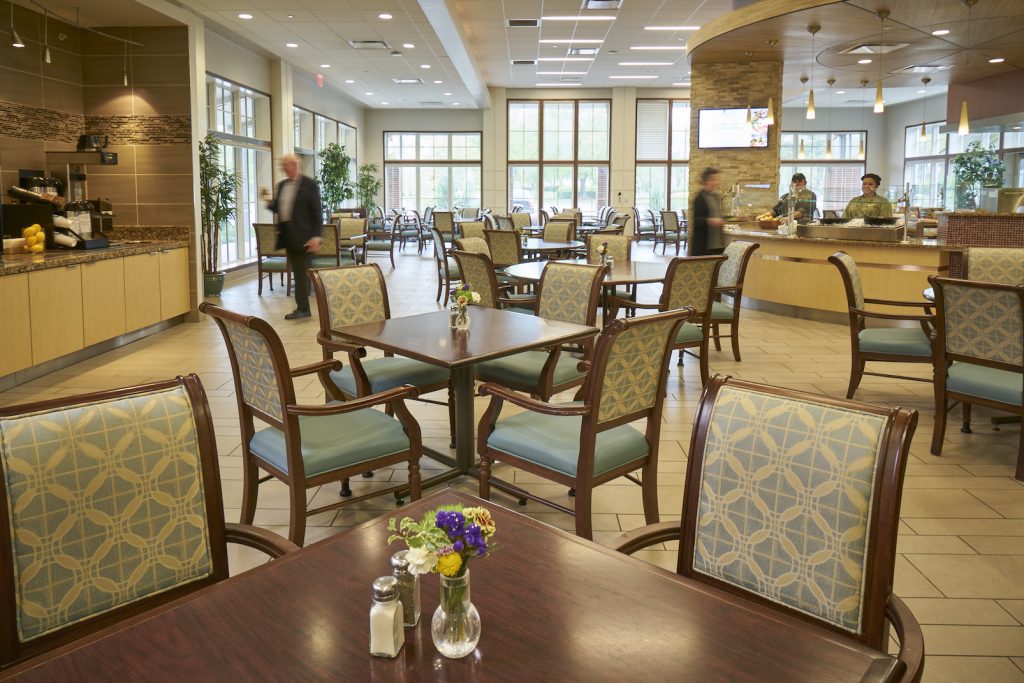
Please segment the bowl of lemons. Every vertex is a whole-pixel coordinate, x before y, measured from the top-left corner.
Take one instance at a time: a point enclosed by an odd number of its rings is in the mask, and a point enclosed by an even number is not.
[[[34,224],[22,230],[24,241],[22,251],[28,253],[42,253],[45,249],[45,243],[46,239],[45,230],[38,224]]]

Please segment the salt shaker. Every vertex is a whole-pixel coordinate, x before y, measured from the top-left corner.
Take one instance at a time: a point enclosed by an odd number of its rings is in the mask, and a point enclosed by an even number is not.
[[[403,619],[403,609],[398,597],[398,580],[391,576],[377,578],[373,583],[373,604],[370,611],[370,655],[392,658],[396,657],[404,644],[405,637]]]
[[[398,591],[399,599],[402,604],[404,616],[404,625],[408,627],[415,626],[418,622],[421,615],[420,592],[420,579],[418,575],[412,574],[409,570],[409,563],[407,557],[408,550],[403,550],[395,553],[391,559],[393,574],[398,583]]]

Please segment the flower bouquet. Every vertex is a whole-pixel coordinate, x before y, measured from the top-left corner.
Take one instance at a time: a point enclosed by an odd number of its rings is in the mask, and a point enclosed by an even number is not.
[[[457,287],[452,289],[451,294],[452,303],[450,328],[454,330],[465,331],[469,329],[468,305],[472,304],[479,304],[481,300],[480,294],[472,290],[470,286],[466,284],[462,284]]]
[[[608,242],[604,242],[595,248],[595,252],[599,255],[601,264],[605,264],[607,262]]]
[[[389,537],[389,543],[404,539],[409,548],[407,555],[410,572],[418,575],[433,572],[440,574],[441,586],[440,603],[432,618],[431,627],[432,638],[439,651],[447,657],[461,658],[473,651],[480,637],[481,625],[479,613],[471,603],[468,564],[472,558],[487,556],[493,549],[492,538],[495,532],[495,525],[489,511],[482,507],[464,507],[455,505],[442,507],[428,513],[419,522],[407,516],[399,522],[394,518],[389,520],[388,529],[394,533]]]

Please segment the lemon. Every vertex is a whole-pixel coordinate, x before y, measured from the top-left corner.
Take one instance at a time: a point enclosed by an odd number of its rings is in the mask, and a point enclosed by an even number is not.
[[[23,229],[23,237],[28,238],[36,233],[35,227],[27,227]]]
[[[44,248],[44,244],[36,244],[31,247],[31,251],[34,253],[38,253],[43,252]]]

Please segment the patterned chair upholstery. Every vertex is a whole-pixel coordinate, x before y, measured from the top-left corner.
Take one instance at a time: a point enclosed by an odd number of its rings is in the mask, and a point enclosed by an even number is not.
[[[226,541],[240,542],[277,557],[297,548],[272,532],[225,524],[212,417],[199,377],[191,375],[167,381],[33,404],[0,409],[0,461],[4,479],[0,491],[0,536],[6,565],[0,575],[3,599],[0,617],[5,635],[0,641],[0,666],[31,657],[228,578]]]
[[[667,245],[671,243],[675,245],[675,255],[679,255],[681,244],[685,244],[687,235],[685,227],[681,226],[679,222],[679,215],[674,211],[660,211],[661,223],[657,228],[654,240],[655,241],[654,250],[660,242],[663,247],[663,255],[667,249]]]
[[[511,231],[516,227],[511,216],[505,215],[493,215],[497,225],[497,229]]]
[[[397,214],[392,219],[391,225],[385,225],[380,227],[370,226],[367,232],[367,238],[364,244],[362,261],[364,264],[370,255],[387,255],[393,268],[395,267],[394,250],[396,240],[402,240],[403,220],[401,216]]]
[[[551,219],[544,225],[543,236],[544,241],[561,242],[567,242],[575,239],[575,221],[563,219]]]
[[[582,384],[587,373],[579,368],[580,359],[555,346],[551,349],[527,351],[476,364],[474,369],[477,380],[496,383],[514,390],[525,392],[543,401],[548,401],[552,395]],[[588,326],[595,326],[598,300],[606,266],[571,264],[549,262],[545,267],[538,287],[536,313],[540,317]],[[591,345],[589,341],[583,344],[582,361],[588,358]]]
[[[625,263],[631,261],[632,238],[619,234],[615,234],[598,231],[587,236],[586,243],[586,252],[588,263],[599,263],[601,259],[596,249],[601,246],[605,246],[607,256],[611,257],[616,263]],[[602,289],[602,302],[606,321],[611,319],[610,310],[608,303],[609,297],[615,297],[621,300],[633,302],[636,300],[636,284],[625,287],[617,288],[611,285],[605,285]],[[635,308],[627,306],[627,315],[635,315]]]
[[[273,224],[253,223],[258,259],[257,263],[258,273],[258,295],[262,296],[263,280],[264,275],[268,276],[271,291],[273,291],[273,273],[281,273],[283,279],[287,273],[288,281],[288,287],[286,291],[286,296],[290,294],[291,275],[285,249],[276,249],[277,231],[277,226]]]
[[[484,238],[484,232],[486,228],[485,222],[481,221],[463,221],[459,226],[463,238]]]
[[[363,262],[365,257],[364,247],[368,230],[367,218],[341,218],[338,223],[338,232],[339,248],[343,253],[348,251],[356,263]]]
[[[726,260],[722,265],[718,275],[718,281],[716,289],[716,300],[712,303],[711,316],[711,326],[715,349],[721,352],[721,337],[730,338],[734,357],[738,363],[741,359],[739,344],[739,323],[742,304],[742,292],[746,269],[753,254],[760,246],[760,244],[736,240],[730,243],[725,249]],[[732,303],[728,304],[720,300],[724,293],[732,297]],[[720,334],[721,325],[729,325],[729,334]]]
[[[337,389],[329,374],[341,370],[339,361],[327,360],[291,369],[281,340],[271,326],[260,318],[240,315],[204,301],[199,310],[213,317],[222,333],[233,373],[242,434],[243,481],[242,521],[248,523],[254,518],[261,480],[276,479],[288,486],[290,501],[289,539],[299,546],[303,543],[307,517],[376,495],[408,492],[415,501],[420,495],[421,430],[402,399],[415,397],[419,391],[407,385],[345,402],[330,402],[325,405],[303,405],[296,402],[293,378],[316,373],[329,396]],[[353,475],[406,462],[409,482],[381,488],[312,509],[307,508],[307,490],[332,481],[344,481]],[[394,417],[374,408],[387,405]],[[268,425],[256,432],[255,418]],[[260,479],[260,469],[271,476]]]
[[[1024,248],[970,247],[967,249],[968,271],[968,280],[981,281],[1012,285],[1024,283]]]
[[[600,334],[594,346],[587,377],[579,393],[584,402],[552,404],[529,398],[494,383],[480,385],[479,394],[493,397],[478,426],[478,452],[480,456],[480,496],[488,500],[492,486],[522,499],[529,499],[575,515],[576,534],[592,539],[591,501],[593,488],[624,475],[637,482],[629,473],[642,469],[643,505],[647,523],[658,522],[657,478],[660,423],[671,347],[680,324],[693,312],[686,309],[611,322]],[[511,483],[492,477],[492,462],[499,461],[575,490],[575,511],[562,503],[541,498]],[[526,411],[498,420],[503,405],[506,401]],[[645,421],[644,432],[629,423]]]
[[[448,254],[443,235],[434,227],[431,231],[435,264],[438,277],[438,289],[435,299],[443,304],[441,305],[446,307],[453,283],[462,280],[461,272],[457,263]],[[442,302],[442,294],[444,299]]]
[[[895,626],[900,642],[899,659],[908,667],[902,681],[918,681],[923,668],[924,644],[920,627],[907,607],[891,592],[903,477],[918,413],[850,402],[716,376],[709,383],[698,406],[689,450],[681,521],[652,525],[626,534],[616,546],[627,554],[656,543],[679,540],[677,572],[687,578],[725,590],[763,606],[793,615],[826,631],[885,652],[889,645],[887,618]]]
[[[532,217],[530,213],[524,212],[514,212],[510,216],[514,228],[526,228],[532,225]]]
[[[483,235],[476,237],[464,237],[456,239],[454,243],[456,249],[473,253],[482,254],[486,255],[490,257],[490,252],[488,244]]]
[[[977,404],[1009,412],[1024,418],[1024,286],[933,277],[928,278],[933,288],[937,310],[937,329],[935,355],[935,387],[936,415],[931,450],[934,455],[940,455],[944,439],[949,399],[963,403],[963,432],[970,432],[971,405]],[[1024,482],[1024,430],[1020,431],[1015,477]]]
[[[906,302],[865,298],[858,267],[851,255],[839,251],[828,258],[829,262],[836,266],[842,277],[848,304],[851,338],[851,374],[847,395],[847,399],[852,399],[864,375],[878,376],[929,382],[931,378],[895,375],[866,371],[865,362],[870,361],[932,363],[932,346],[930,335],[935,318],[929,313],[930,301]],[[923,309],[924,313],[920,315],[879,313],[866,311],[866,304],[915,308]],[[918,323],[919,327],[890,327],[868,328],[865,321],[869,318],[891,320],[904,320]]]
[[[519,263],[523,261],[521,242],[519,236],[511,230],[487,230],[484,235],[494,266],[498,268],[502,268]]]
[[[532,295],[518,294],[505,294],[500,286],[490,257],[485,253],[480,253],[458,250],[453,250],[450,255],[455,259],[464,282],[482,297],[479,305],[494,308],[510,308],[511,310],[533,312],[535,299]]]
[[[632,237],[634,237],[634,230],[635,224],[632,218],[629,214],[616,214],[611,220],[609,226],[615,228],[620,229],[622,234]]]
[[[322,242],[320,248],[312,254],[309,263],[309,268],[313,269],[329,267],[336,267],[342,264],[342,258],[339,249],[338,226],[333,224],[323,224],[321,234]],[[355,259],[349,259],[348,262],[353,263]]]
[[[456,235],[455,228],[454,216],[451,211],[433,211],[433,228],[440,233],[446,242],[451,243]]]

